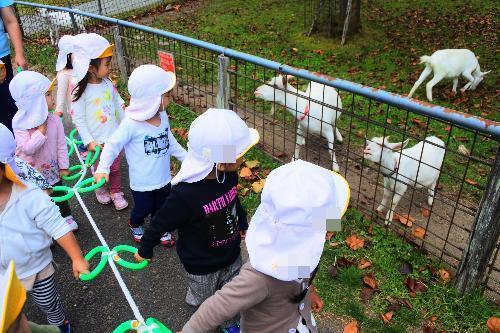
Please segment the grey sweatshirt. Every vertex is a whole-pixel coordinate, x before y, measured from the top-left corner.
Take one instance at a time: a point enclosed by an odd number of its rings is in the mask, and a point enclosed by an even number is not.
[[[300,319],[305,318],[305,324],[311,333],[318,333],[317,328],[311,320],[311,308],[309,292],[301,303],[297,304],[292,302],[293,297],[299,294],[306,286],[307,279],[301,283],[294,281],[287,282],[279,280],[255,270],[250,263],[246,263],[241,269],[239,275],[203,303],[183,328],[183,333],[208,333],[217,328],[220,323],[241,313],[241,333],[282,333],[295,332]]]

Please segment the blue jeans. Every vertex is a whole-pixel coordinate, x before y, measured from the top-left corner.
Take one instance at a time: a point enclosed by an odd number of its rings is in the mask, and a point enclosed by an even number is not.
[[[144,219],[150,216],[153,218],[157,210],[161,208],[169,194],[171,189],[171,184],[170,183],[162,188],[151,191],[147,191],[143,192],[131,190],[134,202],[134,206],[131,212],[130,221],[130,227],[138,227],[144,225]]]

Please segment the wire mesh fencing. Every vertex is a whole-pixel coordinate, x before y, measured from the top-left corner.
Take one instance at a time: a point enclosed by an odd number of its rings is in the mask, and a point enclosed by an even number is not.
[[[474,226],[474,221],[499,149],[500,124],[429,104],[411,100],[398,95],[298,69],[194,39],[124,21],[75,12],[70,15],[67,11],[49,7],[48,12],[71,18],[72,26],[67,28],[68,20],[54,22],[61,33],[81,31],[72,21],[83,22],[86,31],[97,32],[114,42],[117,50],[114,60],[123,84],[133,68],[146,63],[159,63],[158,52],[168,52],[174,55],[178,84],[173,93],[175,102],[197,112],[202,112],[210,107],[229,107],[260,132],[262,149],[275,159],[284,163],[297,157],[340,172],[351,185],[351,207],[359,210],[372,221],[385,224],[406,239],[453,270],[457,269]],[[46,45],[50,45],[50,31],[44,28],[43,16],[38,8],[23,2],[16,2],[26,38]],[[500,243],[497,239],[497,247],[491,255],[484,285],[495,300],[500,294]]]

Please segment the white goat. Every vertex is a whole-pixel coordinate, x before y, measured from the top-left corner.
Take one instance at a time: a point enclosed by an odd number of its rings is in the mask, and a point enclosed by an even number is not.
[[[49,12],[46,8],[38,8],[40,15],[45,21],[49,29],[50,39],[52,45],[57,45],[59,38],[59,27],[71,29],[73,25],[70,14],[68,12],[54,11]],[[82,32],[87,32],[84,24],[84,17],[79,15],[74,15],[75,22],[79,31]]]
[[[388,142],[388,137],[376,137],[366,141],[366,146],[363,153],[364,158],[381,165],[380,169],[384,177],[384,190],[382,202],[378,207],[377,211],[382,212],[387,208],[392,196],[393,197],[391,205],[387,212],[384,223],[389,224],[392,220],[395,208],[406,191],[409,185],[418,188],[426,187],[428,191],[428,205],[432,206],[434,198],[435,189],[439,176],[445,153],[444,142],[440,139],[434,136],[428,137],[423,141],[410,148],[402,149],[408,144],[409,138],[403,142],[393,143]]]
[[[452,90],[455,94],[458,83],[458,79],[461,74],[464,77],[469,81],[460,91],[464,92],[468,89],[475,90],[479,83],[483,80],[484,76],[490,72],[481,72],[478,60],[472,51],[465,49],[446,49],[436,51],[430,56],[422,56],[419,61],[427,65],[419,78],[415,83],[408,96],[411,97],[424,80],[434,71],[434,77],[426,84],[426,94],[429,101],[432,101],[432,87],[445,78],[453,78],[453,86]]]
[[[313,82],[308,85],[306,92],[300,91],[289,83],[286,76],[279,75],[273,78],[267,83],[257,88],[255,92],[255,96],[266,101],[275,102],[286,107],[289,112],[297,119],[297,130],[295,150],[292,161],[299,158],[301,146],[305,145],[305,138],[308,132],[321,136],[327,139],[330,153],[332,160],[332,166],[333,170],[338,171],[339,167],[337,163],[333,146],[336,138],[339,142],[342,142],[342,137],[336,125],[336,122],[340,116],[341,112],[331,107],[343,108],[340,97],[334,88]],[[318,104],[309,100],[315,100],[323,102],[326,105]],[[274,115],[274,104],[270,112]],[[328,107],[324,105],[333,106]]]

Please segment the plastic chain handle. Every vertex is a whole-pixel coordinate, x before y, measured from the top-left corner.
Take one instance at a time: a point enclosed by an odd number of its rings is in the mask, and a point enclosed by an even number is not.
[[[75,137],[76,132],[77,132],[76,128],[72,129],[69,135],[69,139],[73,142],[76,142]]]
[[[133,263],[125,260],[120,257],[119,254],[121,252],[128,252],[134,254],[138,252],[138,249],[132,246],[128,245],[118,245],[113,248],[113,251],[117,253],[118,254],[113,255],[113,260],[119,265],[125,268],[132,270],[139,270],[143,269],[147,266],[149,262],[146,260],[141,261],[143,262]]]
[[[84,180],[80,183],[78,185],[76,189],[79,193],[84,193],[91,192],[101,187],[105,184],[105,180],[103,177],[98,183],[94,183],[94,179],[91,177]]]
[[[64,195],[56,196],[52,196],[51,199],[55,202],[61,202],[66,201],[73,197],[74,195],[74,190],[66,186],[54,186],[52,190],[53,190],[53,193],[59,192],[63,192],[65,193]]]
[[[96,146],[95,148],[95,152],[89,150],[86,158],[85,161],[86,166],[89,167],[93,165],[96,162],[99,155],[101,151],[101,147],[100,146]]]
[[[118,326],[112,333],[123,333],[131,331],[139,332],[164,333],[172,333],[172,331],[170,330],[160,322],[153,318],[148,318],[145,324],[141,324],[138,320],[130,320],[123,323]]]
[[[68,151],[68,157],[71,157],[75,149],[74,150],[74,146],[71,140],[67,139],[66,142],[67,140],[67,145],[69,146]]]
[[[101,253],[101,257],[100,261],[96,267],[88,274],[80,274],[79,278],[83,281],[89,281],[93,279],[99,275],[102,271],[106,265],[109,254],[105,253],[106,252],[110,252],[108,251],[110,250],[103,246],[98,246],[96,247],[86,254],[84,258],[88,261],[89,261],[95,256],[100,253]]]
[[[65,180],[72,180],[76,179],[80,177],[82,172],[82,165],[73,165],[75,166],[71,166],[68,170],[70,171],[70,175],[66,176],[62,176],[62,179]],[[77,171],[77,172],[73,174],[71,173],[75,171]]]

